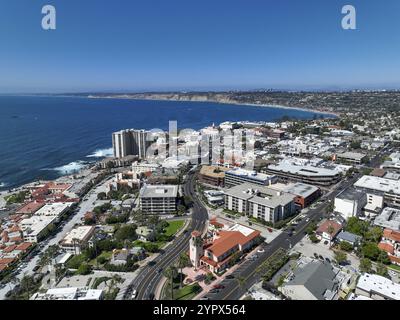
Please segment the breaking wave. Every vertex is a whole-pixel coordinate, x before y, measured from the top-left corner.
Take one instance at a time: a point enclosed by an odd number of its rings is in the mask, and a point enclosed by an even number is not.
[[[101,149],[97,150],[92,154],[88,155],[87,158],[100,158],[109,157],[113,156],[113,148],[110,148],[106,149]]]

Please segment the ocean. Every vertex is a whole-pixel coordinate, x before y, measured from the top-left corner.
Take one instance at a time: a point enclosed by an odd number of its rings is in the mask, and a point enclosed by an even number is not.
[[[199,129],[213,123],[218,124],[225,121],[272,121],[280,119],[284,116],[295,117],[299,119],[313,119],[315,113],[292,109],[256,107],[202,102],[184,102],[116,99],[92,99],[79,97],[9,96],[0,96],[0,191],[11,188],[40,179],[54,179],[62,175],[69,174],[81,168],[86,164],[112,154],[112,132],[127,128],[148,129],[156,128],[166,130],[170,120],[177,120],[179,128]]]

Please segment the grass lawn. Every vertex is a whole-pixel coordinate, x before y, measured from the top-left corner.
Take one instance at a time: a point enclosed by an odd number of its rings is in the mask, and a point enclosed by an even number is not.
[[[167,223],[169,224],[168,226],[165,230],[165,235],[167,236],[171,236],[177,233],[183,226],[185,221],[183,220],[177,220],[175,221],[171,221]]]
[[[388,267],[390,268],[400,272],[400,266],[392,264],[389,266]]]
[[[192,284],[194,285],[189,285],[185,286],[180,289],[176,290],[174,293],[174,298],[177,300],[191,300],[202,291],[202,288],[197,284]]]
[[[97,259],[101,257],[103,257],[107,259],[108,260],[110,260],[112,255],[112,252],[110,251],[103,251],[98,257]],[[97,262],[96,263],[96,259],[97,258],[93,259],[87,264],[94,266],[96,266]]]

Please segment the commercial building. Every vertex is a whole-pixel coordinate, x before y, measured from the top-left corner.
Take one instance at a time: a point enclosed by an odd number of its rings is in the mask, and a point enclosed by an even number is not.
[[[355,189],[351,187],[346,189],[339,194],[335,197],[334,206],[334,211],[340,214],[343,218],[347,220],[351,217],[359,217],[363,209],[367,203],[367,197],[366,193]]]
[[[114,157],[121,158],[132,155],[136,155],[141,159],[145,159],[146,157],[147,148],[151,145],[151,137],[150,132],[143,130],[127,129],[129,130],[123,130],[113,133],[112,136],[113,149]]]
[[[71,206],[71,203],[56,202],[56,203],[47,204],[42,207],[37,211],[35,212],[35,216],[43,216],[56,217],[58,222],[60,218],[61,218],[63,214],[67,213]]]
[[[384,208],[380,215],[377,216],[374,221],[374,225],[376,225],[384,228],[388,228],[396,231],[400,231],[400,209],[390,208],[391,207],[388,207]]]
[[[337,295],[339,287],[339,282],[337,278],[338,271],[330,264],[326,262],[316,261],[312,261],[303,266],[298,268],[294,271],[290,281],[286,283],[282,287],[282,293],[286,296],[293,300],[333,300]]]
[[[23,235],[24,241],[29,242],[36,243],[40,241],[47,235],[48,231],[48,226],[57,222],[57,216],[39,216],[35,215],[29,218],[21,220],[20,225]]]
[[[239,168],[235,168],[225,172],[225,186],[229,188],[235,186],[245,183],[250,183],[262,186],[267,186],[277,182],[277,177],[273,175],[269,175]]]
[[[69,232],[66,235],[59,243],[60,247],[67,252],[74,254],[81,254],[82,250],[88,246],[88,241],[93,235],[95,231],[95,227],[91,226],[80,226],[73,229]]]
[[[375,300],[400,300],[400,285],[395,283],[388,279],[384,277],[378,275],[365,273],[360,277],[356,286],[355,295],[365,296],[371,298]]]
[[[103,290],[83,288],[71,287],[66,288],[58,288],[50,289],[45,293],[40,293],[40,292],[33,294],[30,300],[101,300],[103,296]]]
[[[395,264],[400,265],[400,231],[396,231],[391,229],[385,229],[380,243],[378,245],[380,249],[386,251],[388,254],[389,258],[393,264]]]
[[[337,159],[340,160],[350,163],[355,164],[360,164],[364,162],[367,157],[365,154],[353,152],[344,152],[346,153],[339,154],[337,155]]]
[[[215,166],[202,166],[202,167],[199,174],[199,181],[202,183],[219,187],[224,187],[225,173],[225,172],[229,170],[229,169],[225,167]]]
[[[318,187],[298,182],[298,183],[283,184],[279,183],[270,186],[269,188],[282,191],[288,193],[295,195],[295,204],[302,209],[309,206],[321,196],[321,191]]]
[[[140,210],[145,213],[152,214],[170,214],[176,212],[177,208],[178,186],[176,185],[144,185],[141,189],[139,194],[140,204]]]
[[[269,165],[265,172],[278,176],[281,180],[291,180],[298,181],[306,183],[313,185],[328,186],[333,184],[339,181],[341,177],[341,173],[337,170],[318,167],[306,165],[298,165],[286,163],[281,163],[277,165]]]
[[[378,195],[382,197],[384,202],[389,205],[396,206],[396,207],[400,206],[400,181],[383,178],[372,176],[363,176],[353,185],[360,190],[363,190],[372,195]]]
[[[230,265],[232,257],[236,254],[240,255],[249,250],[256,245],[260,237],[260,231],[255,230],[239,224],[237,224],[227,229],[215,231],[213,237],[207,241],[204,242],[201,238],[201,234],[196,231],[192,232],[190,243],[190,258],[192,265],[196,268],[203,268],[214,273],[218,273],[224,271]]]
[[[295,202],[295,195],[279,191],[273,189],[252,184],[246,183],[225,190],[225,209],[242,213],[255,218],[261,219],[268,222],[274,223],[280,220],[283,220],[291,216],[296,213]]]

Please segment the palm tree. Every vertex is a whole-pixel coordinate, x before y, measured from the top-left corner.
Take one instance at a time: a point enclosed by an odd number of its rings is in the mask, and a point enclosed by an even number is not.
[[[184,268],[189,264],[190,260],[187,254],[183,252],[182,252],[179,257],[178,260],[178,268],[180,268],[180,287],[182,287],[183,283],[183,268]]]
[[[239,288],[243,287],[244,283],[245,285],[246,279],[243,277],[237,277],[236,280],[239,287]]]
[[[173,284],[174,280],[176,277],[178,272],[176,267],[172,265],[173,266],[168,267],[164,272],[164,276],[168,279],[170,280],[171,298],[171,300],[174,300],[173,295],[173,289],[174,291]]]

